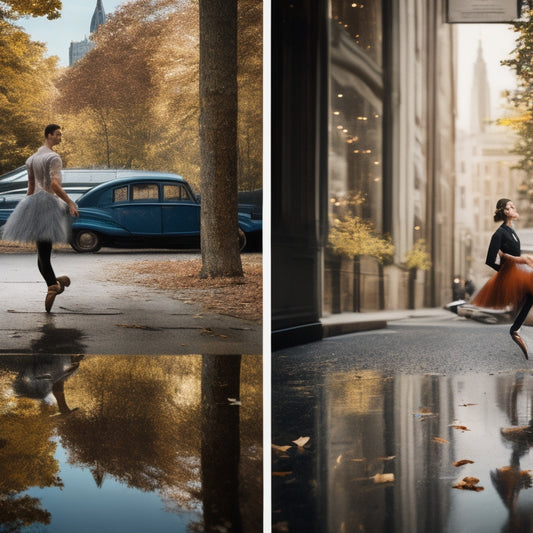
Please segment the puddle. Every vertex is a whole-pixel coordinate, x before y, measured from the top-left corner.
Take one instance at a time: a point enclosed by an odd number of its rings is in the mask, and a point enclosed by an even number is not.
[[[336,532],[387,532],[394,531],[414,533],[439,532],[528,532],[533,530],[533,414],[533,373],[513,372],[490,375],[385,375],[375,370],[328,374],[323,381],[276,382],[273,391],[272,514],[273,531],[317,533]],[[291,442],[303,436],[310,439],[302,448]],[[471,490],[455,488],[469,477]]]
[[[262,529],[262,361],[258,356],[83,356],[55,355],[9,356],[0,356],[0,531],[43,532],[188,532],[233,530],[254,533]]]

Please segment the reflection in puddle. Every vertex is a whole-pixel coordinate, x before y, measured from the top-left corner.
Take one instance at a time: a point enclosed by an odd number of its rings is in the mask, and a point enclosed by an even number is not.
[[[0,356],[0,531],[64,531],[141,532],[220,531],[260,531],[262,527],[262,371],[261,358],[256,356],[34,356]]]
[[[525,372],[482,376],[478,374],[456,376],[410,375],[384,376],[378,372],[362,371],[353,373],[329,374],[321,384],[312,380],[275,383],[272,394],[273,444],[273,531],[317,533],[362,531],[382,532],[397,531],[413,533],[438,532],[506,531],[533,532],[533,452],[533,373]],[[309,442],[302,448],[290,442],[300,436],[309,436]],[[474,490],[461,490],[453,487],[460,484]]]

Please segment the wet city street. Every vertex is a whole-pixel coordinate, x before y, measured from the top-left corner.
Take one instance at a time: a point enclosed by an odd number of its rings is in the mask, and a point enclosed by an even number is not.
[[[255,532],[262,530],[262,357],[230,355],[132,356],[2,355],[0,363],[0,531],[101,532],[148,532],[232,531]]]
[[[273,353],[272,365],[272,530],[279,532],[395,532],[410,533],[441,532],[530,532],[533,527],[533,402],[533,363],[526,361],[508,336],[508,325],[488,326],[444,314],[440,316],[390,322],[386,329],[342,336]],[[523,328],[524,337],[533,347],[533,328]]]

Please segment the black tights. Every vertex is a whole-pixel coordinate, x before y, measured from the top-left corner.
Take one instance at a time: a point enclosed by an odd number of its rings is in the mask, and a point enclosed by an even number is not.
[[[533,297],[531,294],[527,294],[523,301],[521,308],[515,319],[514,323],[511,327],[511,332],[516,331],[520,328],[527,317],[530,310],[533,305]]]
[[[56,284],[57,280],[51,264],[52,242],[48,241],[39,241],[35,244],[37,245],[38,259],[38,267],[40,272],[49,287],[50,286]]]

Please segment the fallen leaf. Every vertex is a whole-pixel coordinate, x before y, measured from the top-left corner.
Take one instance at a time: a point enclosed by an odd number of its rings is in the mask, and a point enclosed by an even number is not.
[[[479,479],[474,477],[466,477],[464,478],[452,487],[461,490],[469,490],[478,492],[484,490],[484,488],[477,485],[479,483]]]
[[[309,442],[310,438],[311,437],[299,437],[297,440],[291,441],[299,447],[302,447]]]
[[[457,467],[462,466],[466,464],[474,464],[474,461],[466,459],[465,459],[454,462],[454,466]]]
[[[272,449],[276,451],[283,452],[283,453],[290,449],[293,446],[287,445],[283,446],[279,446],[274,444],[272,444]]]
[[[458,405],[461,406],[465,407],[469,406],[474,406],[478,404],[472,403],[465,403],[463,404]]]
[[[392,473],[386,473],[382,474],[377,474],[369,479],[373,479],[373,480],[375,484],[385,483],[389,483],[394,482],[394,474]]]
[[[234,398],[227,398],[229,405],[234,406],[240,406],[242,402]]]
[[[292,471],[286,471],[282,472],[272,472],[273,477],[274,476],[283,478],[287,476],[292,474]]]
[[[444,444],[448,444],[450,443],[446,440],[442,438],[438,437],[434,437],[433,440],[436,442]]]
[[[452,425],[453,428],[464,431],[470,431],[466,426],[458,425]]]
[[[394,456],[389,456],[385,457],[378,457],[378,460],[389,461],[387,460],[392,460],[396,457]]]

